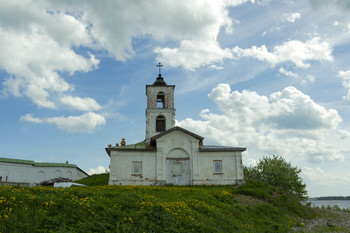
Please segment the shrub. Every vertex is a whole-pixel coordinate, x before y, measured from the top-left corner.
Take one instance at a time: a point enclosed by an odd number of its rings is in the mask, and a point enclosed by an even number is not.
[[[246,180],[250,180],[262,182],[266,184],[274,186],[284,191],[292,194],[299,198],[303,199],[307,198],[306,186],[303,182],[300,176],[301,170],[296,167],[294,167],[283,158],[279,156],[275,156],[271,157],[264,157],[260,160],[256,166],[244,167],[244,176]]]

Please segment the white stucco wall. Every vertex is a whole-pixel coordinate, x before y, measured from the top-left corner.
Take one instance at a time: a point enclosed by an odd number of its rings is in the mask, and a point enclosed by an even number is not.
[[[199,179],[194,182],[196,184],[212,184],[219,185],[234,184],[239,183],[243,181],[243,173],[241,161],[241,152],[238,151],[234,152],[199,152],[199,165],[200,169],[199,173]],[[222,161],[222,173],[214,173],[214,161]]]
[[[111,151],[110,174],[109,184],[120,185],[151,185],[155,184],[156,180],[156,152],[150,152],[128,151]],[[141,175],[136,175],[132,174],[132,161],[142,161],[142,171]]]
[[[82,179],[88,176],[76,167],[51,167],[33,166],[32,164],[8,163],[0,162],[0,175],[2,178],[2,182],[7,182],[26,183],[30,184],[39,183],[45,180],[48,180],[60,177],[67,178],[74,180]]]

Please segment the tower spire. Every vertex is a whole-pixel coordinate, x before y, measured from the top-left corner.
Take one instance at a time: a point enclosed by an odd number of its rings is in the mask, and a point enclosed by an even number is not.
[[[154,81],[153,85],[161,86],[166,85],[168,84],[164,81],[164,79],[161,74],[161,67],[163,67],[163,66],[160,62],[155,66],[159,67],[159,71],[158,78],[157,76],[155,83]]]

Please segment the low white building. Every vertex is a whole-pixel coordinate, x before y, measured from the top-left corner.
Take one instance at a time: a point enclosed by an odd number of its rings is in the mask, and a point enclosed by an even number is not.
[[[175,85],[167,85],[160,73],[156,81],[151,85],[146,85],[147,104],[146,115],[146,139],[139,143],[131,145],[124,145],[124,139],[121,144],[113,147],[110,145],[106,150],[110,158],[110,173],[109,184],[114,185],[162,185],[166,184],[183,185],[212,185],[243,184],[242,152],[247,148],[236,147],[203,145],[203,137],[189,131],[180,127],[175,127],[174,91]]]
[[[78,180],[89,176],[75,164],[61,163],[53,163],[35,162],[31,160],[25,160],[5,158],[0,158],[0,183],[7,184],[20,184],[27,185],[31,186],[39,183],[43,181],[49,180],[60,177],[69,179],[74,180]]]

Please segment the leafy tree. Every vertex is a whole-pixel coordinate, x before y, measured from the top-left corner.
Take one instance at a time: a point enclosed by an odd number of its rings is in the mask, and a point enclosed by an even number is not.
[[[262,182],[279,188],[284,191],[288,192],[298,197],[303,199],[307,198],[306,186],[303,182],[300,176],[301,170],[296,167],[294,167],[283,158],[281,156],[277,156],[273,155],[273,157],[264,157],[258,162],[256,166],[244,167],[244,176],[246,180],[252,180]]]

